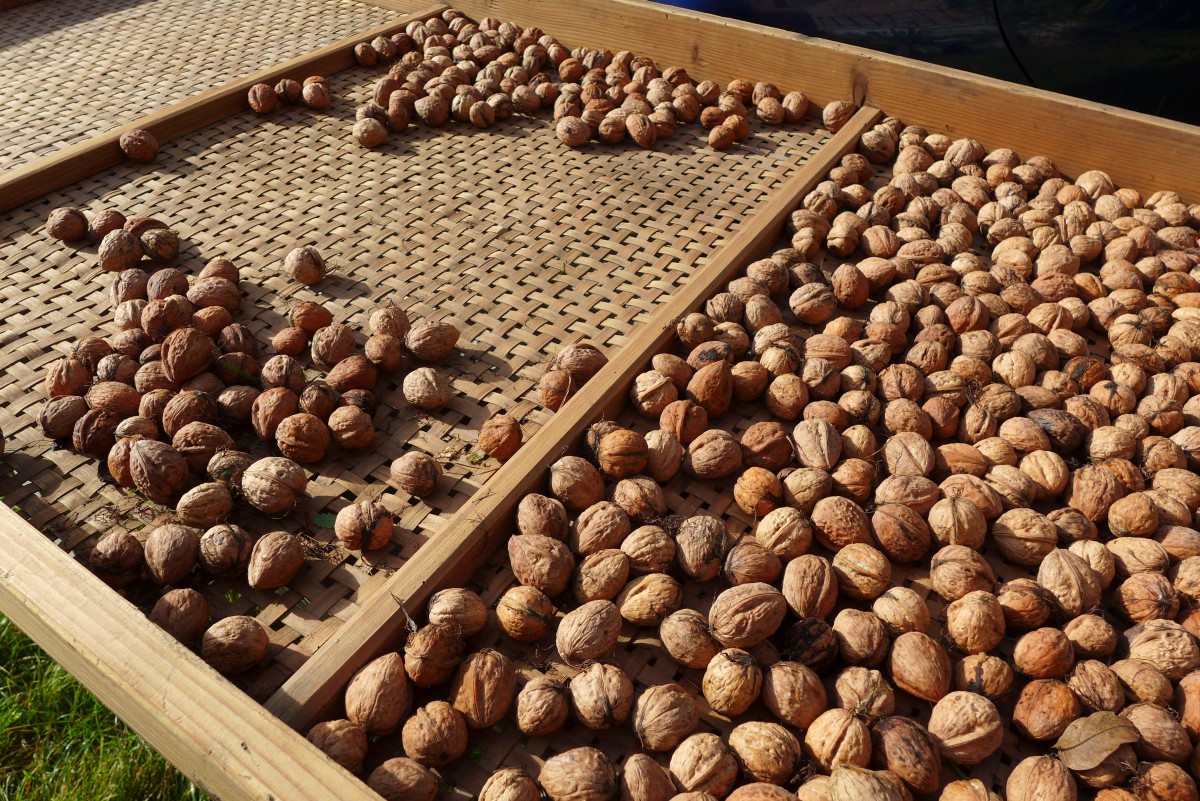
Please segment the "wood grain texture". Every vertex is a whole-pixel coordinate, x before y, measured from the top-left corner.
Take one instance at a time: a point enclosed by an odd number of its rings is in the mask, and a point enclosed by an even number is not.
[[[662,305],[619,352],[529,440],[449,522],[441,536],[423,547],[362,605],[358,613],[287,681],[265,706],[290,725],[302,731],[321,717],[339,697],[350,674],[376,654],[397,644],[396,638],[431,593],[445,586],[462,585],[507,537],[513,511],[524,495],[543,484],[546,466],[574,447],[585,428],[600,417],[613,417],[625,404],[629,387],[652,355],[660,351],[673,335],[676,320],[699,307],[719,286],[774,244],[789,215],[805,195],[845,153],[855,148],[859,136],[881,116],[877,109],[864,106],[820,152],[798,169],[685,286]]]
[[[410,9],[406,15],[388,23],[371,28],[322,48],[227,83],[168,106],[121,127],[99,135],[0,176],[0,213],[18,207],[52,191],[71,185],[125,160],[117,142],[123,132],[138,128],[147,130],[163,144],[230,116],[247,110],[246,92],[258,82],[274,83],[286,77],[302,80],[309,75],[333,73],[350,67],[354,62],[352,51],[355,44],[400,31],[411,21],[436,15],[447,7],[442,4],[431,3]],[[401,8],[409,4],[396,0],[391,8]]]
[[[1119,185],[1131,186],[1145,192],[1172,188],[1193,201],[1200,200],[1200,160],[1192,156],[1200,147],[1200,128],[939,66],[761,26],[635,0],[466,0],[455,5],[472,17],[489,16],[543,28],[571,47],[611,45],[617,30],[622,47],[653,57],[662,64],[684,66],[697,78],[724,82],[736,78],[769,81],[786,90],[801,89],[819,104],[848,99],[878,107],[888,114],[951,136],[977,138],[986,148],[1011,147],[1023,156],[1042,155],[1052,157],[1068,177],[1088,169],[1105,169]]]
[[[235,688],[105,585],[70,555],[0,503],[0,610],[155,748],[213,796],[226,799],[274,799],[335,798],[341,801],[379,801],[379,796]]]

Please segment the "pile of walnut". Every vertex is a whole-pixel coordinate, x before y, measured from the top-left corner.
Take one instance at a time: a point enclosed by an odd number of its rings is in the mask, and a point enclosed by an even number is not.
[[[399,730],[405,755],[386,760],[367,779],[385,797],[429,801],[467,748],[470,734],[512,719],[525,735],[601,743],[553,754],[533,777],[516,768],[499,770],[482,789],[480,800],[661,801],[671,798],[793,801],[1000,798],[979,779],[958,778],[1005,749],[1018,757],[1004,788],[1009,801],[1071,800],[1091,792],[1101,801],[1196,801],[1200,759],[1200,392],[1200,211],[1169,191],[1143,197],[1095,170],[1066,181],[1049,160],[951,139],[888,119],[869,133],[792,216],[792,245],[757,262],[678,326],[678,352],[657,355],[629,392],[640,421],[592,425],[579,456],[563,456],[550,467],[545,493],[523,498],[507,553],[516,582],[491,610],[469,589],[443,590],[430,600],[427,625],[358,673],[347,686],[344,720],[320,723],[308,737],[353,771],[361,767],[369,736]],[[668,498],[701,496],[741,507],[736,519],[673,516]],[[638,687],[622,667],[669,659],[684,671],[681,683]],[[609,757],[628,752],[587,731],[631,728],[642,746],[618,767]],[[892,163],[891,180],[876,179],[871,163]],[[831,276],[814,263],[832,255]],[[699,494],[688,484],[715,482]]]
[[[309,478],[302,466],[323,461],[331,444],[348,452],[369,449],[375,440],[376,386],[381,376],[405,369],[401,394],[415,408],[429,411],[446,405],[453,392],[448,378],[430,365],[447,359],[459,339],[459,330],[448,322],[423,320],[412,323],[401,308],[384,305],[370,314],[361,350],[356,332],[319,303],[300,300],[289,309],[290,326],[273,335],[269,357],[251,329],[233,320],[242,300],[239,269],[226,258],[214,258],[194,278],[171,264],[179,254],[179,236],[162,222],[148,218],[125,219],[117,210],[100,211],[90,221],[78,208],[60,208],[50,214],[47,232],[64,241],[98,240],[98,265],[112,275],[110,294],[117,334],[82,339],[48,368],[43,387],[48,400],[37,412],[38,425],[48,438],[68,440],[78,453],[104,460],[115,482],[175,511],[171,523],[154,528],[143,540],[131,532],[114,531],[101,538],[91,553],[90,565],[107,583],[123,588],[145,576],[155,585],[173,587],[154,608],[153,618],[187,644],[203,638],[202,655],[223,672],[236,672],[254,665],[267,651],[267,633],[251,618],[219,621],[207,635],[209,611],[201,593],[179,586],[204,577],[242,578],[254,589],[274,589],[290,583],[305,561],[300,537],[280,531],[259,538],[230,521],[238,516],[237,498],[268,517],[283,517],[303,500]],[[393,518],[380,502],[350,504],[338,513],[334,530],[344,547],[353,550],[379,549],[392,540]],[[417,498],[432,494],[442,478],[442,466],[428,454],[411,451],[391,463],[390,482],[399,490]],[[480,450],[501,460],[510,457],[522,441],[521,426],[508,415],[496,415],[480,430]],[[299,247],[285,255],[281,269],[299,283],[313,285],[325,277],[325,262],[314,247]],[[281,454],[258,459],[246,450],[262,451],[264,443]]]
[[[571,52],[537,28],[525,28],[486,17],[477,25],[459,12],[449,9],[440,17],[410,23],[404,32],[358,44],[353,53],[361,66],[390,65],[388,74],[375,85],[373,101],[357,107],[353,136],[363,147],[374,147],[386,141],[389,133],[401,133],[418,120],[434,128],[451,119],[485,129],[515,113],[531,114],[553,107],[557,138],[574,148],[592,139],[613,145],[628,139],[645,149],[674,134],[676,126],[699,122],[709,132],[710,147],[726,149],[750,134],[748,103],[760,121],[769,125],[798,122],[808,113],[809,99],[799,90],[784,94],[772,84],[735,80],[724,90],[710,80],[695,84],[682,67],[659,69],[652,60],[626,51],[577,49]],[[835,102],[824,108],[823,121],[832,131],[840,128],[856,110],[851,103]],[[267,97],[272,89],[264,84],[251,90],[250,104],[257,110],[255,92]]]
[[[252,86],[248,92],[248,103],[252,110],[259,114],[270,114],[281,104],[290,105],[301,103],[313,110],[323,110],[328,108],[333,100],[329,82],[324,76],[309,76],[302,83],[290,78],[281,79],[274,87],[266,83],[259,83]]]

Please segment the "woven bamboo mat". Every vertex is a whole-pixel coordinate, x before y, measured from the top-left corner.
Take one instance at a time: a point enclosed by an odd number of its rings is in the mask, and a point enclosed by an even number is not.
[[[572,715],[563,729],[545,737],[528,737],[518,730],[512,712],[500,724],[484,732],[472,732],[470,749],[465,756],[441,769],[443,797],[466,800],[476,795],[492,772],[501,767],[519,767],[536,777],[544,759],[573,747],[594,746],[620,766],[630,754],[643,752],[629,723],[598,732],[583,725]],[[760,700],[734,721],[710,709],[701,692],[702,671],[679,666],[661,645],[655,628],[641,628],[625,623],[616,652],[604,660],[623,669],[635,684],[635,696],[650,686],[676,682],[693,694],[702,716],[698,730],[725,735],[735,724],[754,719],[779,722]],[[669,516],[711,515],[722,520],[735,541],[752,540],[757,520],[737,506],[732,492],[738,474],[714,481],[693,479],[681,470],[663,489]],[[560,661],[554,645],[554,626],[543,640],[526,646],[505,636],[492,615],[487,628],[469,642],[469,651],[490,646],[508,655],[518,667],[519,683],[542,674],[565,681],[578,672]],[[1044,752],[1006,727],[1004,741],[996,753],[970,770],[942,762],[942,783],[961,778],[977,778],[1003,797],[1009,772],[1022,758]],[[891,585],[911,588],[925,599],[932,621],[928,634],[943,644],[954,663],[961,657],[945,630],[945,601],[933,590],[926,566],[893,565]],[[501,546],[485,566],[478,570],[469,585],[493,609],[505,591],[517,583]],[[710,427],[728,430],[738,440],[753,423],[776,420],[761,401],[738,406],[710,423]],[[729,586],[723,577],[704,583],[685,581],[678,575],[684,590],[683,606],[707,614],[715,597]],[[982,552],[1001,584],[1018,578],[1036,578],[1036,570],[1006,562],[989,540]],[[895,713],[927,723],[932,704],[896,690]],[[644,434],[658,427],[658,423],[627,409],[617,417],[618,424]],[[1017,682],[1007,696],[996,702],[1003,719],[1010,722],[1021,684]],[[785,320],[802,338],[821,331],[801,324],[782,306]],[[1016,636],[1010,635],[992,652],[1011,662]],[[400,746],[387,738],[371,754],[380,760]],[[822,675],[832,707],[837,669]],[[822,253],[821,265],[827,276],[843,261]],[[851,602],[841,595],[837,607],[870,610],[870,603]],[[875,304],[873,300],[849,316],[865,320]],[[810,551],[831,559],[833,554],[814,542]],[[891,176],[883,172],[869,187],[874,190]],[[560,613],[574,608],[575,602],[561,599]],[[669,754],[650,754],[666,768]],[[675,341],[673,352],[685,358],[688,352]],[[1096,342],[1092,351],[1104,355],[1104,342]],[[444,697],[444,687],[427,698]],[[888,677],[886,664],[875,666]],[[776,247],[788,247],[790,243],[781,239]],[[977,239],[980,253],[987,248]]]
[[[397,17],[396,12],[355,0],[234,0],[40,0],[34,3],[0,12],[0,83],[6,87],[0,102],[0,171],[14,168],[237,77],[302,54]]]
[[[186,242],[180,265],[195,272],[214,255],[231,258],[242,270],[244,298],[239,317],[264,343],[282,326],[288,305],[313,294],[277,274],[282,256],[296,244],[314,244],[328,257],[332,272],[319,289],[338,320],[360,328],[377,303],[396,302],[414,316],[453,319],[464,333],[447,368],[456,396],[444,410],[418,415],[399,395],[399,374],[381,381],[376,444],[366,455],[332,457],[318,467],[304,511],[279,522],[238,512],[234,521],[258,532],[280,527],[309,534],[312,559],[287,591],[257,592],[223,582],[199,584],[217,616],[252,613],[273,630],[274,650],[262,668],[238,680],[256,698],[268,696],[358,608],[358,603],[425,541],[486,481],[496,463],[466,463],[480,425],[496,410],[522,419],[527,438],[548,418],[536,399],[536,381],[562,344],[583,339],[614,348],[663,296],[688,278],[789,173],[829,137],[811,126],[757,131],[739,150],[711,152],[699,127],[684,129],[651,151],[595,146],[570,151],[555,140],[549,118],[515,117],[485,132],[458,125],[395,136],[377,151],[364,151],[349,140],[353,106],[369,95],[373,74],[355,69],[332,77],[335,103],[329,115],[293,108],[264,119],[246,113],[166,146],[152,169],[121,166],[0,220],[0,285],[5,286],[0,335],[0,427],[9,438],[5,463],[14,474],[0,480],[0,495],[66,549],[84,557],[97,533],[120,525],[144,530],[165,511],[103,482],[96,462],[46,442],[34,424],[45,367],[79,337],[116,330],[107,301],[107,278],[98,274],[92,248],[76,251],[48,238],[40,226],[50,208],[70,203],[90,211],[113,206],[130,215],[156,215],[178,229]],[[331,512],[386,491],[384,502],[397,513],[399,528],[391,546],[364,557],[332,545]],[[435,495],[420,503],[386,489],[388,464],[411,447],[439,456],[448,474]],[[133,593],[134,602],[149,604],[154,595]]]

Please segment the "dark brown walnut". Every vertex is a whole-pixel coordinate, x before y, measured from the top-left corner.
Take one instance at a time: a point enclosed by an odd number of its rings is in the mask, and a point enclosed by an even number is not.
[[[390,542],[394,527],[394,521],[390,512],[381,504],[375,501],[365,500],[345,507],[339,511],[335,520],[334,529],[336,535],[344,547],[353,550],[375,550],[384,546]]]
[[[1013,712],[1013,723],[1018,732],[1026,738],[1039,741],[1056,740],[1080,714],[1078,700],[1065,683],[1057,680],[1036,680],[1029,683],[1022,689]]]
[[[627,674],[617,666],[594,662],[572,678],[568,686],[573,713],[579,722],[591,729],[604,729],[623,724],[627,719],[632,709],[633,695],[633,685]]]
[[[564,543],[558,540],[540,535],[519,535],[509,539],[508,553],[514,574],[523,585],[535,587],[552,597],[561,594],[568,585],[575,567],[575,561],[570,551]]]
[[[403,659],[399,653],[391,652],[378,657],[365,665],[351,678],[346,688],[344,703],[348,719],[363,728],[368,734],[386,735],[396,731],[412,706],[412,689],[406,674]]]
[[[288,392],[299,392],[298,405],[291,411],[301,411],[314,416],[324,421],[328,421],[333,412],[342,405],[342,399],[339,393],[325,381],[318,379],[303,385],[302,389],[297,390],[291,389],[292,382],[288,381]],[[280,409],[276,410],[277,415],[293,407],[285,400],[288,396],[280,395]]]
[[[523,771],[517,768],[503,768],[493,772],[480,791],[479,796],[480,801],[539,801],[541,794],[534,780]]]
[[[601,751],[591,747],[579,747],[556,754],[544,762],[538,777],[538,782],[551,801],[610,801],[617,794],[618,780],[616,768]]]
[[[252,617],[244,616],[232,616],[216,622],[203,634],[200,652],[201,658],[220,673],[227,674],[240,673],[256,665],[268,652],[270,644],[269,636],[264,626]]]
[[[470,590],[458,588],[449,588],[434,593],[429,602],[427,614],[429,623],[445,623],[457,625],[463,637],[470,637],[480,632],[488,622],[488,611],[481,598]]]
[[[168,591],[156,602],[149,615],[150,620],[185,645],[193,645],[198,642],[209,624],[209,607],[202,594],[193,589],[183,588]]]
[[[572,583],[573,595],[581,603],[599,599],[613,600],[626,584],[629,572],[629,556],[619,549],[605,549],[589,554],[579,563]]]
[[[347,450],[362,450],[369,447],[375,439],[375,428],[371,416],[360,408],[348,405],[335,409],[329,416],[327,424],[332,440],[340,447]]]
[[[120,136],[118,144],[125,155],[132,161],[140,163],[148,163],[154,161],[158,153],[159,145],[157,140],[150,132],[139,128],[124,131]]]
[[[709,429],[692,441],[689,445],[683,460],[684,471],[698,478],[707,479],[720,478],[736,472],[742,465],[742,450],[736,439],[727,432],[719,429]]]
[[[650,523],[663,517],[668,512],[665,496],[659,484],[647,476],[632,476],[619,481],[611,492],[612,502],[625,511],[634,523]]]
[[[800,663],[816,671],[822,671],[840,656],[840,647],[837,635],[829,624],[823,620],[815,618],[805,618],[795,623],[785,627],[775,640],[779,645],[779,652],[784,659]]]
[[[441,465],[429,455],[416,451],[411,451],[393,461],[389,469],[390,482],[399,489],[415,497],[422,498],[427,497],[435,492],[443,476]]]
[[[583,458],[574,456],[566,456],[559,459],[550,466],[550,490],[564,505],[569,510],[578,512],[583,510],[602,499],[604,495],[604,481],[598,470]]]
[[[237,576],[245,569],[249,562],[255,542],[252,536],[238,525],[222,524],[210,528],[200,537],[198,558],[201,568],[212,576],[221,577]]]
[[[517,697],[516,721],[521,732],[530,736],[542,736],[550,734],[561,728],[567,721],[570,711],[566,686],[558,680],[543,676],[535,676],[526,683]]]
[[[933,702],[940,700],[949,690],[951,682],[951,667],[949,659],[944,650],[929,636],[920,632],[910,632],[899,635],[893,643],[889,658],[889,666],[893,681],[897,688],[917,697]]]
[[[372,771],[366,780],[367,787],[387,801],[433,801],[438,791],[438,783],[434,774],[418,762],[406,757],[394,757],[384,762]],[[328,105],[328,89],[318,84],[304,86],[306,102],[316,107],[308,98],[312,97],[324,97],[323,104]]]
[[[179,428],[174,434],[171,440],[172,447],[181,454],[187,463],[189,469],[193,474],[202,475],[213,457],[219,452],[232,449],[234,444],[232,438],[220,427],[204,422],[191,422]]]
[[[458,758],[467,749],[469,732],[462,715],[445,701],[433,701],[417,710],[405,723],[402,730],[402,745],[408,757],[426,766],[440,766]]]
[[[461,635],[459,626],[452,623],[431,623],[415,631],[408,639],[404,648],[405,670],[413,684],[420,687],[430,687],[442,684],[450,679],[462,661],[466,650],[466,644]]]
[[[616,645],[621,625],[621,618],[616,606],[611,601],[595,600],[584,604],[569,613],[560,621],[556,635],[556,645],[560,656],[568,663],[578,663],[601,658],[610,653]]]
[[[306,735],[306,739],[340,765],[353,773],[360,773],[369,744],[367,734],[362,727],[345,719],[320,722],[313,726]]]
[[[977,693],[994,700],[1007,695],[1012,688],[1014,680],[1014,674],[1007,662],[998,657],[986,654],[972,654],[955,663],[953,671],[954,689]]]
[[[879,719],[871,727],[871,764],[880,770],[888,770],[897,775],[911,791],[918,793],[930,793],[936,791],[940,783],[940,760],[936,742],[926,729],[919,722],[905,717],[896,716]]]
[[[137,579],[144,561],[144,551],[141,541],[132,533],[118,530],[109,532],[100,538],[88,556],[88,564],[96,575],[107,584],[114,587],[127,586]]]
[[[151,501],[167,504],[181,491],[188,476],[189,466],[184,456],[172,447],[164,443],[152,440],[140,440],[135,442],[130,452],[129,463],[130,474],[137,489]],[[86,420],[86,415],[81,421]]]
[[[503,461],[514,455],[521,445],[523,435],[520,424],[515,418],[506,414],[497,414],[492,417],[481,427],[478,439],[479,449],[488,456]]]
[[[254,545],[247,568],[247,582],[249,586],[258,589],[275,589],[286,585],[292,581],[303,566],[305,559],[304,547],[299,536],[280,531],[265,534]]]
[[[528,643],[540,641],[549,630],[555,618],[556,609],[546,594],[533,587],[520,585],[510,588],[498,602],[496,608],[497,621],[506,635],[518,642]]]
[[[633,715],[633,726],[644,748],[650,751],[669,751],[677,746],[682,740],[693,732],[699,723],[700,715],[692,696],[677,684],[663,684],[649,687],[637,697]]]
[[[481,729],[493,726],[505,716],[516,694],[516,676],[512,662],[502,654],[492,649],[485,649],[467,657],[459,666],[450,689],[450,698],[454,708],[462,714],[469,728]]]
[[[520,534],[533,534],[550,537],[560,540],[566,540],[570,524],[566,509],[560,501],[540,494],[532,493],[524,497],[518,505],[517,518],[517,526]]]

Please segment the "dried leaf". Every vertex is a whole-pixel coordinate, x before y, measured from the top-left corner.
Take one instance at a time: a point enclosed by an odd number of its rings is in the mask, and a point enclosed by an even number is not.
[[[1137,730],[1129,721],[1110,712],[1099,712],[1073,721],[1066,729],[1055,745],[1063,764],[1071,770],[1088,770],[1097,766],[1124,744],[1135,743],[1139,738]]]

